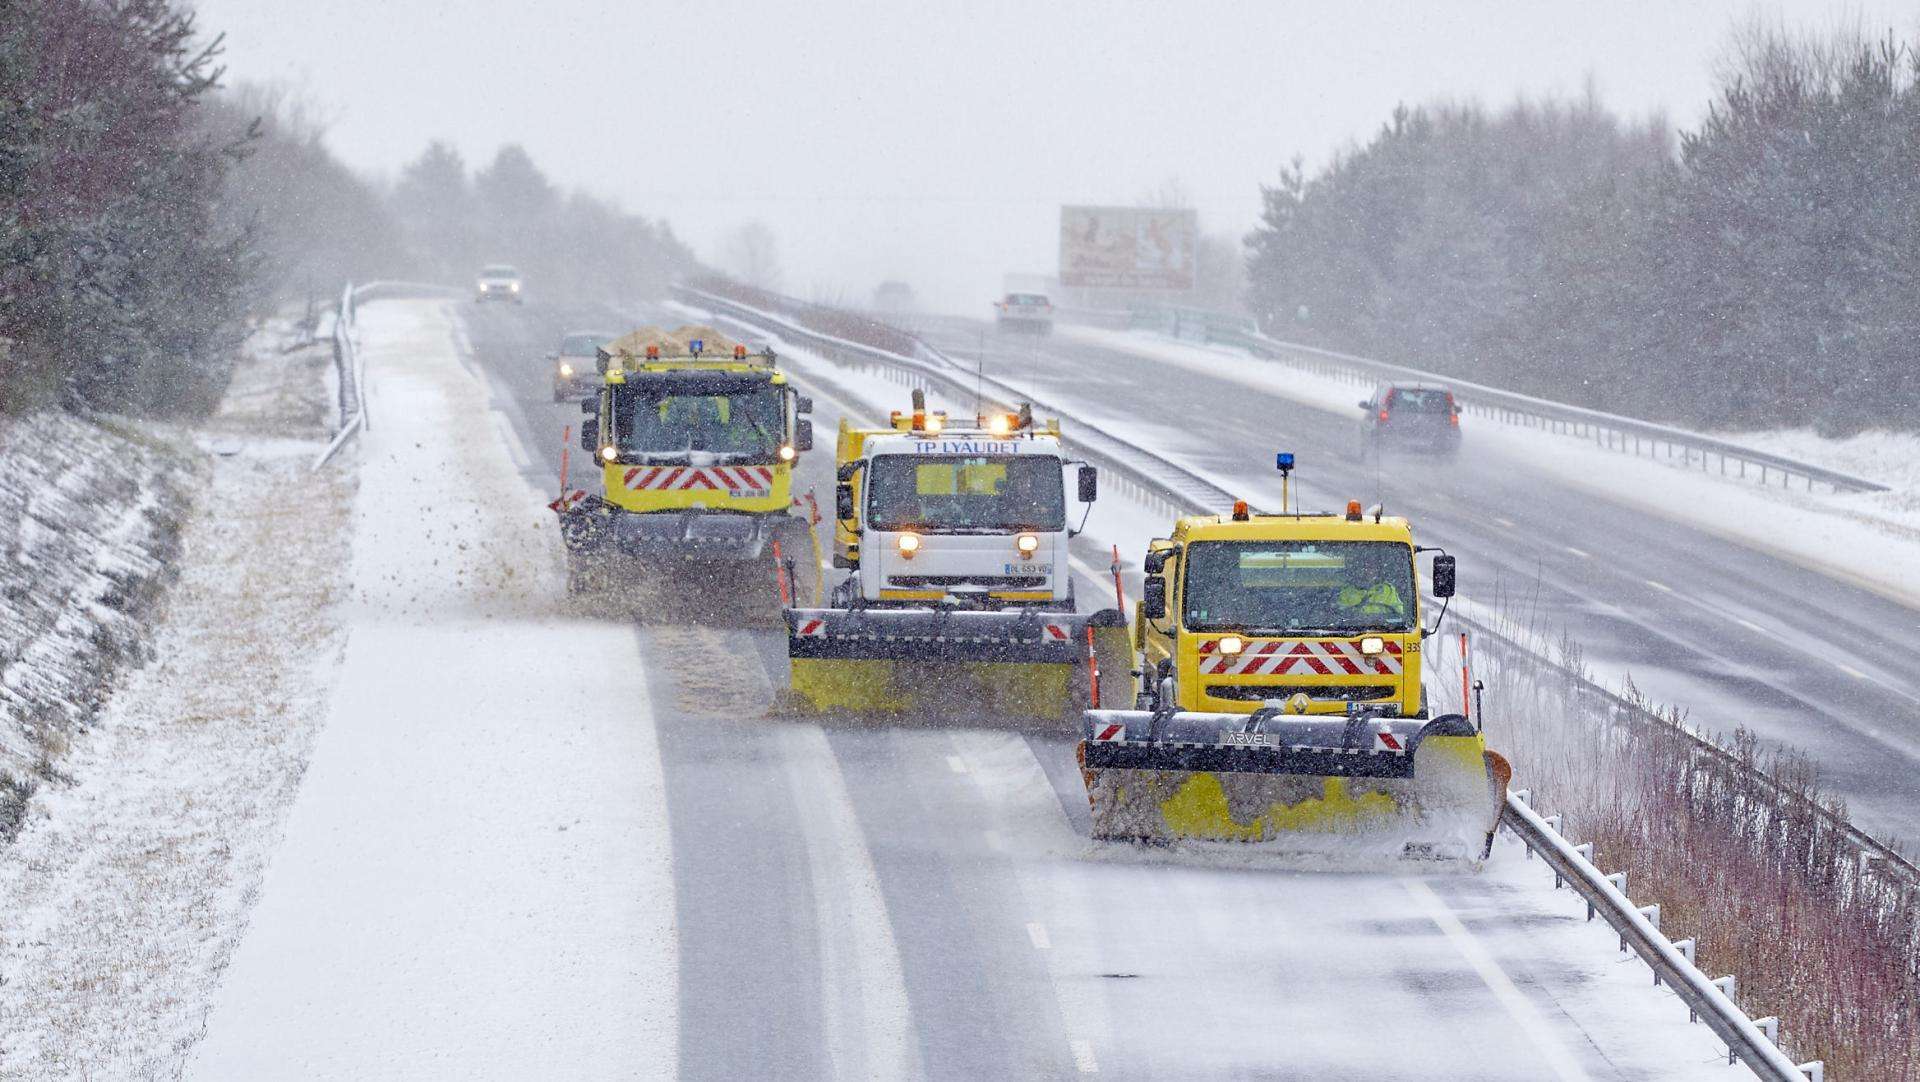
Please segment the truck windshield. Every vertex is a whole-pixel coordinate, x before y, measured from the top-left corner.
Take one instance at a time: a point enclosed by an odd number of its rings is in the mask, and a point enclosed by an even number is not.
[[[624,454],[670,454],[698,451],[771,461],[778,451],[784,432],[784,394],[778,387],[768,384],[700,393],[701,388],[670,389],[629,383],[614,390],[615,441]]]
[[[1320,632],[1405,631],[1415,626],[1416,598],[1411,546],[1393,541],[1262,541],[1258,542],[1196,542],[1186,548],[1183,601],[1185,625],[1190,629],[1281,633]]]
[[[1009,532],[1019,530],[1049,532],[1064,529],[1064,499],[1061,461],[1053,456],[950,456],[878,455],[868,468],[869,520],[873,528],[892,531],[911,529],[933,532]]]

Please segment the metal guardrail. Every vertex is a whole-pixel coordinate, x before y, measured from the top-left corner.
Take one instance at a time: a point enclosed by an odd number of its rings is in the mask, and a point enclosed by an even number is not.
[[[1856,476],[1683,429],[1530,396],[1398,364],[1272,338],[1258,332],[1251,318],[1206,310],[1170,307],[1133,309],[1127,327],[1152,330],[1180,339],[1241,348],[1259,357],[1366,386],[1387,382],[1424,382],[1448,385],[1465,412],[1498,421],[1589,440],[1602,448],[1657,459],[1719,475],[1790,487],[1798,478],[1810,492],[1817,482],[1836,492],[1887,492],[1888,486]],[[1089,320],[1095,326],[1112,326],[1108,318]]]
[[[332,338],[332,347],[338,394],[338,421],[335,435],[329,444],[316,458],[311,468],[317,470],[333,457],[352,436],[371,429],[366,399],[365,365],[357,344],[357,311],[359,305],[372,300],[407,297],[458,298],[468,295],[463,290],[433,284],[388,280],[381,280],[355,286],[350,282],[344,287],[335,314]]]
[[[355,332],[356,289],[349,282],[343,289],[333,323],[332,352],[336,377],[338,420],[335,436],[328,445],[315,459],[311,468],[317,470],[333,457],[350,438],[368,427],[363,392],[363,366],[358,354]]]
[[[1767,1082],[1822,1082],[1825,1067],[1819,1062],[1796,1064],[1777,1046],[1777,1019],[1751,1019],[1733,1000],[1734,978],[1709,979],[1691,960],[1692,942],[1672,943],[1658,933],[1658,906],[1637,907],[1626,894],[1624,876],[1604,876],[1589,858],[1592,846],[1575,846],[1557,832],[1557,817],[1539,817],[1524,790],[1509,794],[1503,823],[1554,870],[1559,882],[1569,883],[1589,904],[1589,916],[1602,915],[1621,935],[1623,949],[1632,948],[1652,968],[1656,981],[1672,987],[1697,1019],[1703,1019],[1728,1046],[1730,1060],[1738,1060]],[[1038,410],[1068,419],[1074,428],[1076,452],[1103,470],[1121,475],[1185,512],[1217,513],[1232,505],[1235,495],[1169,459],[1134,445],[1053,405],[967,368],[928,346],[925,357],[909,357],[812,331],[779,314],[755,308],[709,292],[681,286],[674,291],[683,300],[762,333],[771,332],[803,343],[809,350],[841,363],[867,363],[908,370],[932,389],[960,401],[971,395],[990,395],[994,406],[1010,407],[1027,400]],[[1463,624],[1581,681],[1583,691],[1605,697],[1620,709],[1638,711],[1637,721],[1674,727],[1704,752],[1731,760],[1730,752],[1614,694],[1491,627],[1461,615]],[[1920,869],[1824,808],[1810,808],[1875,856],[1861,865],[1920,885]]]
[[[1798,1065],[1777,1045],[1778,1019],[1752,1019],[1732,1000],[1738,984],[1734,977],[1711,979],[1693,963],[1693,940],[1670,941],[1659,931],[1659,906],[1636,906],[1626,893],[1625,874],[1604,875],[1591,860],[1592,845],[1575,846],[1560,834],[1554,817],[1541,817],[1530,807],[1528,791],[1510,792],[1503,822],[1526,842],[1530,853],[1540,856],[1555,872],[1557,885],[1567,883],[1588,902],[1589,920],[1598,915],[1618,932],[1623,950],[1631,949],[1653,970],[1655,982],[1667,984],[1688,1007],[1692,1018],[1704,1021],[1729,1048],[1729,1062],[1740,1061],[1766,1082],[1822,1082],[1825,1068],[1820,1060]]]

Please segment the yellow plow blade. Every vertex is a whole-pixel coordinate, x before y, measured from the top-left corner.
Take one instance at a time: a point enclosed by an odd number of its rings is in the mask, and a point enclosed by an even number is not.
[[[939,612],[932,610],[848,610],[788,609],[790,686],[786,702],[789,712],[856,715],[937,724],[1041,723],[1071,728],[1093,700],[1093,673],[1099,671],[1102,691],[1121,695],[1130,684],[1125,659],[1130,647],[1117,613]]]
[[[1306,721],[1294,717],[1253,726],[1246,715],[1178,714],[1158,718],[1142,712],[1089,712],[1089,740],[1080,747],[1096,838],[1162,844],[1186,841],[1250,844],[1292,852],[1481,859],[1486,853],[1504,801],[1508,768],[1463,718]]]

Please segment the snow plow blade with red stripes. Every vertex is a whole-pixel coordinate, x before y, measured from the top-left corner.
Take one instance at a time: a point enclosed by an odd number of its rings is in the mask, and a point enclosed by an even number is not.
[[[1511,770],[1464,715],[1450,714],[1428,719],[1360,714],[1345,716],[1290,714],[1270,705],[1250,714],[1095,710],[1087,712],[1079,756],[1088,792],[1094,838],[1163,844],[1185,841],[1254,844],[1295,853],[1481,860],[1489,853]]]
[[[1085,614],[1023,610],[967,610],[944,608],[787,609],[791,712],[877,716],[929,724],[1035,723],[1071,729],[1082,712],[1096,703],[1096,686],[1109,697],[1129,694],[1128,641],[1121,615],[1113,608]]]

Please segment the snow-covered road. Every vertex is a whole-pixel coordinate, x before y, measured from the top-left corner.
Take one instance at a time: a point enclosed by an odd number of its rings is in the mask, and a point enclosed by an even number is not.
[[[484,388],[460,363],[449,324],[435,304],[394,302],[366,306],[360,324],[377,421],[360,444],[345,652],[326,722],[263,889],[190,1071],[195,1078],[617,1077],[674,1059],[676,967],[672,866],[653,715],[632,629],[568,618],[558,537],[487,418]]]
[[[784,644],[766,632],[650,625],[640,630],[635,662],[646,657],[672,836],[679,945],[680,1073],[688,1077],[1054,1077],[1091,1073],[1148,1078],[1722,1078],[1720,1051],[1583,910],[1509,840],[1482,874],[1304,869],[1237,854],[1171,857],[1088,843],[1081,787],[1065,735],[806,724],[763,717],[767,699],[784,674]],[[548,405],[538,358],[567,323],[597,321],[530,305],[525,311],[463,313],[466,336],[539,481],[573,411]],[[869,418],[886,406],[796,351],[786,361],[815,399],[821,432],[844,410]],[[831,455],[817,450],[803,462],[813,486],[830,485]],[[1101,513],[1113,525],[1148,520],[1116,504]],[[1091,542],[1082,560],[1105,565]],[[1112,537],[1131,550],[1145,537]],[[1081,596],[1104,596],[1089,580]]]
[[[1426,540],[1459,555],[1463,593],[1556,641],[1565,632],[1600,679],[1618,688],[1626,678],[1655,701],[1685,710],[1694,725],[1725,735],[1740,727],[1808,753],[1859,825],[1885,837],[1911,840],[1917,821],[1912,775],[1920,765],[1920,667],[1899,632],[1920,627],[1920,612],[1892,596],[1908,592],[1915,541],[1801,505],[1805,500],[1592,449],[1575,440],[1466,417],[1462,452],[1453,463],[1402,455],[1386,464],[1355,462],[1359,390],[1235,351],[1130,334],[1068,331],[1051,340],[996,334],[980,321],[933,318],[920,329],[966,362],[983,355],[986,373],[1129,436],[1267,507],[1279,506],[1280,484],[1270,465],[1276,449],[1297,452],[1296,490],[1307,508],[1337,508],[1354,496],[1411,516]],[[1881,572],[1873,588],[1858,581],[1877,566]]]
[[[1148,851],[1087,841],[1087,808],[1068,735],[847,723],[824,726],[767,716],[786,664],[779,633],[684,624],[662,611],[631,622],[581,616],[567,601],[555,529],[542,505],[561,429],[579,414],[551,404],[540,353],[578,312],[469,310],[442,302],[380,301],[361,310],[375,424],[331,472],[311,481],[267,462],[216,472],[217,494],[253,503],[189,537],[182,596],[130,703],[73,755],[75,781],[22,836],[0,888],[9,904],[0,969],[0,1073],[9,1078],[192,1077],[199,1079],[1034,1078],[1700,1079],[1729,1077],[1716,1043],[1510,838],[1482,871],[1304,866],[1242,851]],[[796,352],[789,361],[828,431],[841,413],[872,417],[876,391]],[[1151,514],[1110,491],[1101,541],[1138,549]],[[806,483],[830,484],[830,452],[804,459]],[[335,493],[329,515],[303,514],[318,493]],[[1099,566],[1102,550],[1085,537],[1080,563]]]

